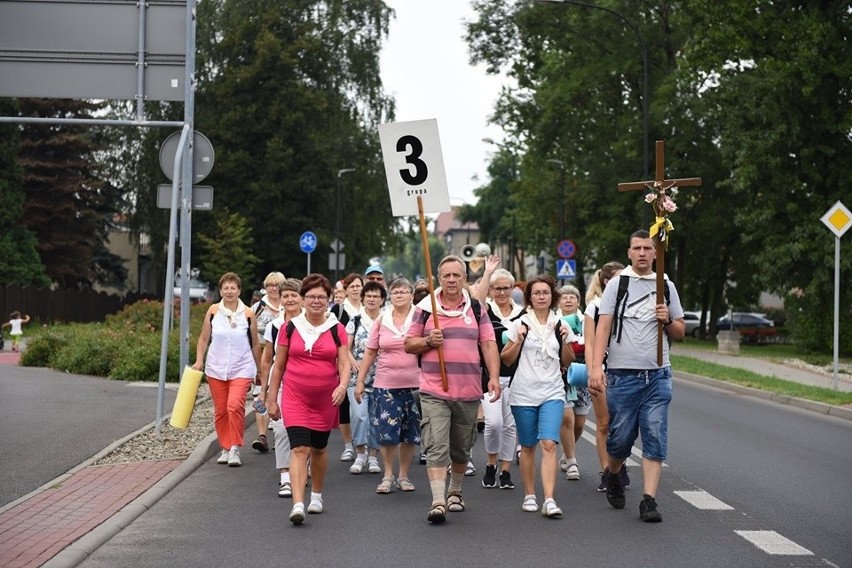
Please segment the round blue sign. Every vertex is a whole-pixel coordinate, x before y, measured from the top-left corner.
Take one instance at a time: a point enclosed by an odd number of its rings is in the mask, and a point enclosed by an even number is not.
[[[560,258],[567,259],[573,258],[576,252],[576,247],[573,241],[565,239],[565,240],[560,241],[557,248],[557,252]]]
[[[299,245],[302,252],[306,253],[310,253],[314,252],[317,247],[317,238],[315,234],[310,231],[306,231],[300,236],[299,241]]]

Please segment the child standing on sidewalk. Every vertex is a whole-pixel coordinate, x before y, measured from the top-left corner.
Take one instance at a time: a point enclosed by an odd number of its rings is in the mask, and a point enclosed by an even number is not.
[[[22,333],[22,324],[28,323],[30,320],[30,315],[24,315],[22,319],[20,311],[13,311],[10,315],[10,321],[2,324],[1,328],[10,327],[10,334],[12,338],[12,351],[14,352],[18,351],[18,343]]]

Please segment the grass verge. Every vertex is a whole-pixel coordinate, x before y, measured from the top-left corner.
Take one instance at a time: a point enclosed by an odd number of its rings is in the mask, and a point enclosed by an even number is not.
[[[843,392],[814,386],[805,385],[773,377],[769,377],[741,369],[729,367],[696,359],[690,357],[672,354],[670,357],[673,369],[762,390],[779,394],[840,406],[852,404],[852,393]]]

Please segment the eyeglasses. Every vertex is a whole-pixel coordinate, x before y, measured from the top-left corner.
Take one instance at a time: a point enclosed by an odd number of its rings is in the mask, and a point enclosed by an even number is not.
[[[403,296],[407,295],[411,293],[409,290],[401,289],[403,290],[395,290],[391,292],[392,297],[393,296]]]
[[[372,294],[368,294],[364,296],[365,301],[366,300],[380,300],[382,299],[381,295]]]
[[[531,296],[544,297],[552,295],[550,291],[533,291],[535,292],[531,292]]]
[[[308,302],[325,302],[329,301],[327,296],[322,296],[308,295],[303,298]]]
[[[501,294],[505,294],[510,292],[511,288],[509,287],[492,287],[492,290],[496,293]]]

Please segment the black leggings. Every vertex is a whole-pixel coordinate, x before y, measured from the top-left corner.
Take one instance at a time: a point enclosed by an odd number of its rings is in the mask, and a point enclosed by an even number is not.
[[[350,411],[350,404],[347,392],[339,408],[339,424],[350,424],[351,420]]]
[[[308,446],[314,449],[323,449],[327,447],[330,434],[330,431],[320,431],[314,430],[301,426],[292,426],[286,428],[291,448],[302,446]]]

